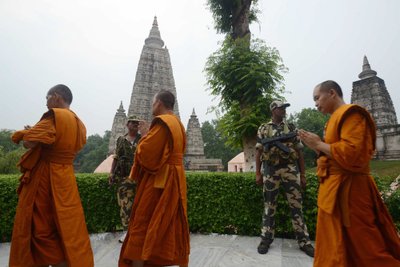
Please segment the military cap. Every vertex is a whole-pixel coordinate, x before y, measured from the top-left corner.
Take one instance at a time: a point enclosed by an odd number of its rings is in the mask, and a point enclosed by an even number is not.
[[[281,107],[285,108],[291,105],[289,103],[285,103],[279,100],[274,100],[270,105],[270,110],[272,111],[276,108],[281,108]]]
[[[127,122],[133,121],[131,122],[137,122],[141,121],[137,116],[133,115],[132,115],[128,117]]]

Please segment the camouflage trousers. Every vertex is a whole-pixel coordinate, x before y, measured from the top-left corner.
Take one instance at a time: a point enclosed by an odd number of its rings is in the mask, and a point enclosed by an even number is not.
[[[135,194],[136,184],[135,182],[127,178],[124,178],[118,183],[117,194],[118,205],[120,206],[120,216],[122,225],[124,230],[127,230],[129,223],[130,216]]]
[[[261,238],[272,241],[274,239],[275,227],[275,215],[277,207],[277,197],[279,193],[279,187],[282,186],[285,192],[291,211],[292,223],[296,237],[300,247],[310,243],[308,231],[304,221],[302,209],[302,198],[300,186],[300,177],[297,165],[295,164],[288,164],[275,167],[268,167],[268,170],[264,173],[263,182],[264,211],[263,218],[263,222],[261,232]]]

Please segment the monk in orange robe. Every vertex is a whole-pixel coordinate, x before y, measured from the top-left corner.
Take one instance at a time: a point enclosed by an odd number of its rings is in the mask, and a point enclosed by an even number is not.
[[[183,164],[183,156],[186,144],[185,131],[178,117],[173,114],[173,107],[176,99],[171,92],[162,90],[154,96],[152,108],[154,117],[149,131],[144,122],[140,122],[140,130],[142,138],[137,148],[133,167],[129,178],[136,180],[137,184],[137,190],[132,209],[128,232],[120,252],[119,267],[138,266],[165,266],[172,265],[187,266],[190,248],[189,239],[189,231],[187,215],[187,204],[186,181]]]
[[[374,181],[370,174],[369,163],[375,150],[376,132],[375,125],[371,116],[365,109],[357,105],[349,105],[344,103],[340,86],[335,81],[326,81],[316,86],[313,95],[318,110],[331,116],[325,127],[325,136],[324,142],[315,134],[301,130],[298,134],[304,143],[319,154],[317,173],[320,183],[318,197],[318,214],[314,266],[319,267],[377,267],[393,267],[400,266],[400,240],[392,219],[380,196]]]
[[[23,173],[20,180],[19,197],[12,236],[9,264],[10,267],[60,266],[79,267],[89,267],[94,266],[93,255],[87,230],[82,206],[74,174],[73,163],[76,154],[86,142],[86,130],[84,125],[80,120],[69,108],[72,101],[72,93],[66,85],[57,85],[50,89],[47,95],[47,106],[49,111],[45,113],[37,124],[32,127],[25,126],[25,130],[15,132],[11,139],[16,143],[23,141],[24,146],[29,149],[22,157],[19,163],[20,168]]]

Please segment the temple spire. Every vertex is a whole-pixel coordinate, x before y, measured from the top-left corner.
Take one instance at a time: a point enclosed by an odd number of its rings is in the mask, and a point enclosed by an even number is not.
[[[153,27],[158,27],[157,16],[155,16],[153,22]]]
[[[377,72],[373,70],[372,70],[366,55],[365,54],[363,61],[362,71],[359,75],[358,77],[361,79],[364,79],[376,76],[377,74]]]
[[[158,26],[157,18],[155,15],[153,22],[152,27],[150,31],[149,36],[145,41],[145,45],[151,46],[154,47],[161,48],[164,46],[164,42],[161,38],[160,32]]]
[[[190,116],[196,116],[195,109],[193,107],[192,115]]]
[[[119,113],[125,113],[125,111],[123,107],[123,103],[121,100],[120,105],[117,111]]]

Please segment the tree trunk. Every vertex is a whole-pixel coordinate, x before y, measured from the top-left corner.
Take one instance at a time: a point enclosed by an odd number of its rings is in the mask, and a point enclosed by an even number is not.
[[[248,39],[249,42],[250,40],[249,18],[250,9],[252,1],[253,0],[241,0],[239,5],[238,8],[234,9],[232,13],[232,38],[235,40],[239,38],[244,38]]]
[[[245,162],[244,163],[244,172],[255,172],[255,167],[256,169],[255,162],[255,157],[256,151],[255,147],[256,143],[256,136],[252,136],[254,137],[243,137],[242,142],[243,146],[244,158]]]

